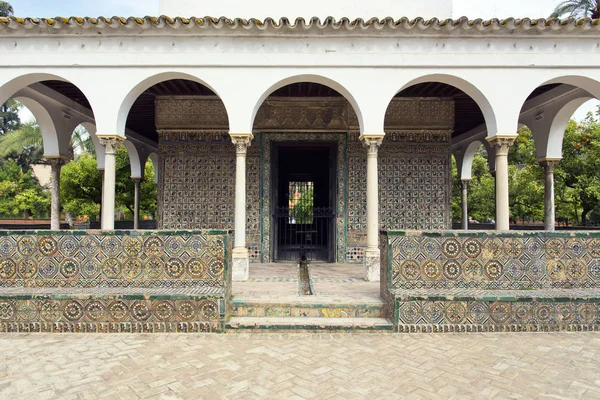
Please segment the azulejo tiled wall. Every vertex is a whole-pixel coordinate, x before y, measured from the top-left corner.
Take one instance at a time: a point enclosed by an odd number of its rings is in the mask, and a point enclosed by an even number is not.
[[[132,231],[96,232],[92,231],[30,232],[0,232],[0,331],[115,332],[194,332],[219,330],[223,327],[231,285],[231,246],[230,233],[226,231]]]
[[[226,256],[227,237],[225,233],[186,233],[139,231],[144,233],[111,234],[89,231],[85,234],[65,232],[67,233],[44,233],[0,234],[0,287],[153,287],[205,287],[225,288],[227,282],[225,274],[228,267]]]
[[[592,232],[570,233],[522,233],[518,232],[504,233],[420,233],[407,232],[399,236],[390,235],[389,247],[392,252],[392,260],[391,281],[392,287],[401,289],[432,288],[534,289],[547,288],[600,288],[600,235]]]
[[[449,145],[451,132],[447,130],[412,132],[387,132],[379,151],[378,159],[379,177],[380,224],[382,229],[407,229],[430,230],[450,229],[451,223],[451,175]],[[366,241],[366,153],[356,133],[350,136],[348,148],[348,233],[347,261],[352,262],[361,262]]]
[[[452,232],[407,232],[387,232],[381,236],[382,256],[382,295],[399,332],[503,331],[600,330],[600,233],[594,232]]]
[[[270,262],[272,248],[271,215],[271,143],[290,141],[337,142],[337,173],[335,258],[337,262],[362,262],[366,245],[366,150],[359,138],[358,120],[349,103],[341,97],[300,99],[269,98],[260,109],[255,120],[254,138],[247,154],[247,244],[252,262]],[[217,98],[169,96],[157,100],[157,127],[159,131],[159,152],[160,162],[158,212],[159,229],[233,229],[235,188],[235,151],[228,134],[228,119],[224,108]],[[395,98],[386,112],[386,136],[379,152],[380,220],[383,229],[449,229],[451,215],[450,157],[449,148],[451,131],[454,125],[454,102],[446,99],[421,99]]]

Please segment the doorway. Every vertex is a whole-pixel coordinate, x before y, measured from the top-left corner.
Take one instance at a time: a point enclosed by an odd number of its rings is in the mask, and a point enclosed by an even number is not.
[[[336,158],[335,143],[323,143],[313,144],[287,143],[275,143],[272,148],[273,206],[273,239],[272,259],[276,261],[296,261],[300,260],[330,262],[334,261],[335,238]]]

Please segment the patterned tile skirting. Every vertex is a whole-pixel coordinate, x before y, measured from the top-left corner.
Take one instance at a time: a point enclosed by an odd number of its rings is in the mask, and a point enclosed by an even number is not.
[[[231,246],[228,233],[223,231],[157,232],[72,232],[0,232],[0,287],[24,286],[29,287],[47,286],[58,287],[217,287],[226,288],[229,283]]]
[[[437,289],[454,288],[512,289],[565,288],[600,288],[600,234],[595,232],[550,233],[546,232],[491,233],[469,232],[391,232],[384,236],[383,245],[386,249],[387,262],[385,266],[390,288],[414,289],[427,288]]]
[[[414,301],[395,301],[395,309],[394,324],[398,332],[402,333],[441,332],[494,332],[527,331],[600,331],[600,298],[590,298],[577,301],[556,301],[552,299],[509,302],[510,301],[457,301],[453,300],[437,301],[418,300]]]
[[[69,295],[0,295],[0,332],[96,332],[100,333],[171,332],[209,332],[222,331],[225,320],[225,299],[223,295],[198,296],[144,295],[117,295],[111,296]]]

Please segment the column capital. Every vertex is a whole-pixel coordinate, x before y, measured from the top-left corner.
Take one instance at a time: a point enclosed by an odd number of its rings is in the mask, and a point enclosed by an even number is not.
[[[115,154],[119,146],[122,145],[125,140],[124,136],[116,135],[97,135],[98,138],[101,145],[105,146],[105,154]]]
[[[471,179],[461,179],[461,185],[463,189],[468,187],[470,183]]]
[[[383,134],[365,134],[359,137],[362,142],[364,146],[367,147],[369,156],[377,156],[378,149],[381,145],[385,135]]]
[[[252,134],[235,134],[229,133],[230,137],[232,141],[236,148],[236,154],[241,155],[246,155],[248,147],[250,147],[253,136]]]
[[[143,181],[143,178],[139,177],[131,177],[132,181],[135,183],[139,183]]]
[[[561,160],[561,158],[538,158],[538,162],[543,169],[544,169],[546,173],[554,173],[555,168]]]
[[[519,134],[498,134],[492,137],[486,138],[486,139],[494,148],[496,152],[496,156],[507,156],[510,148],[514,143]]]

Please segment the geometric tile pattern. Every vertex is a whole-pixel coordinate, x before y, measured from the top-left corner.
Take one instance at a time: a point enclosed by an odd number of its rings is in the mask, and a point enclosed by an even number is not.
[[[451,212],[450,202],[451,196],[449,150],[449,135],[448,131],[432,132],[397,132],[391,131],[387,133],[378,152],[379,198],[380,229],[404,229],[437,230],[450,228]],[[347,262],[362,262],[365,253],[357,251],[358,247],[366,248],[366,182],[367,152],[356,134],[351,134],[348,146],[348,229]]]
[[[206,287],[227,288],[226,275],[228,271],[229,241],[226,232],[179,232],[173,235],[167,232],[133,231],[123,235],[117,231],[113,233],[78,232],[60,233],[28,232],[0,236],[0,287],[168,287]]]
[[[0,232],[0,332],[200,332],[221,330],[226,317],[226,302],[231,292],[231,241],[227,232],[219,231],[161,232],[70,232],[52,233],[42,232]]]
[[[498,301],[458,301],[454,300],[442,301],[425,300],[421,301],[397,301],[395,323],[399,332],[491,332],[514,331],[600,331],[600,298],[595,298],[587,301],[568,302],[562,302],[551,299],[547,301],[526,301],[520,302]]]
[[[428,288],[436,289],[451,288],[522,289],[561,288],[600,288],[600,235],[592,232],[562,233],[526,233],[516,232],[508,234],[478,233],[459,233],[454,232],[427,234],[408,232],[399,236],[390,233],[389,243],[391,254],[391,287],[407,289]]]
[[[184,132],[161,132],[159,147],[161,157],[160,161],[158,215],[160,229],[233,229],[235,181],[235,149],[228,134],[215,132],[210,133]]]
[[[394,321],[398,332],[510,331],[600,330],[600,234],[593,232],[550,233],[546,232],[522,232],[500,233],[474,232],[389,232],[381,236],[382,256],[382,297],[393,309]]]
[[[88,296],[84,299],[79,296],[44,296],[8,296],[0,295],[0,332],[87,332],[100,333],[209,332],[222,330],[225,309],[223,296],[183,297],[176,299],[170,299],[166,296]]]

